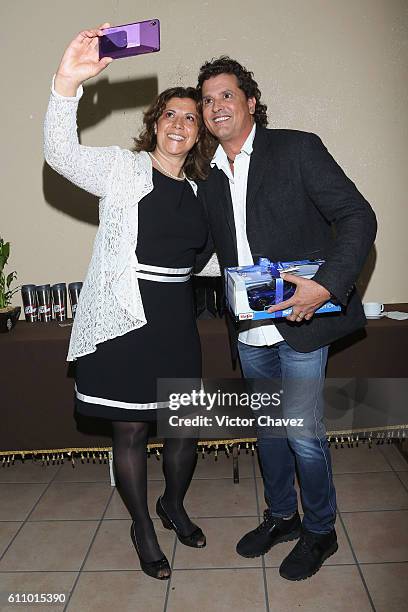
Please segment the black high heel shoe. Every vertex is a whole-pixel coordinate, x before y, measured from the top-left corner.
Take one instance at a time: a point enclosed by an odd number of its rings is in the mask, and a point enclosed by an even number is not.
[[[171,574],[171,570],[167,558],[163,555],[158,561],[148,562],[144,561],[141,556],[137,544],[136,537],[134,527],[134,522],[132,522],[130,532],[131,538],[140,561],[140,566],[144,573],[154,578],[161,580],[168,580]],[[162,575],[159,574],[164,570],[168,571],[168,574]]]
[[[192,533],[186,536],[181,534],[180,531],[164,509],[161,500],[160,496],[156,504],[156,512],[162,522],[164,528],[169,529],[173,529],[175,532],[179,541],[186,546],[197,548],[204,548],[206,545],[206,539],[200,527],[199,527],[193,523],[194,529]]]

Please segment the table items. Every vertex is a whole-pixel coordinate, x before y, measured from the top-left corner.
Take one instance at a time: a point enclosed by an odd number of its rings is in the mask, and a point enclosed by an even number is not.
[[[52,286],[52,290],[53,312],[54,318],[59,321],[65,321],[67,317],[67,289],[65,283],[57,283]]]
[[[29,284],[21,286],[21,294],[25,318],[26,322],[30,323],[41,322],[50,322],[53,318],[59,322],[65,322],[68,316],[67,289],[66,283],[57,283],[52,285],[48,284],[41,285]],[[73,282],[68,285],[69,294],[72,316],[74,319],[79,296],[83,282]]]
[[[38,318],[37,296],[36,293],[36,285],[32,284],[26,284],[21,287],[21,293],[23,305],[24,313],[26,321],[32,323],[37,322]]]
[[[82,282],[73,282],[68,285],[69,295],[71,307],[72,316],[73,320],[75,317],[78,300],[83,284]]]
[[[373,319],[380,319],[384,317],[396,320],[402,321],[408,319],[408,312],[392,311],[384,311],[384,304],[376,302],[367,302],[363,304],[365,317],[370,320]]]
[[[384,306],[382,303],[374,302],[367,302],[363,304],[364,311],[366,318],[371,319],[376,319],[380,318],[385,315],[384,314]]]
[[[392,319],[399,321],[407,320],[408,318],[408,312],[393,311],[391,312],[385,312],[383,313],[387,318]]]
[[[44,322],[48,322],[52,320],[51,294],[50,284],[46,284],[42,285],[36,285],[36,292],[38,308],[38,315],[39,321]]]

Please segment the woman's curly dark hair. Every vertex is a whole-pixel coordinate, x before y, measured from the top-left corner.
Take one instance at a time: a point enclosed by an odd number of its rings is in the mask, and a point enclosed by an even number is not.
[[[253,77],[253,72],[249,71],[237,61],[227,56],[222,56],[217,59],[213,59],[203,64],[200,69],[197,88],[201,92],[203,83],[210,78],[223,74],[234,74],[237,78],[239,87],[245,94],[247,99],[253,97],[256,99],[256,104],[254,116],[255,122],[259,125],[266,127],[268,123],[267,114],[267,106],[260,101],[261,93],[256,82]]]
[[[186,158],[183,168],[186,175],[191,179],[205,179],[208,173],[209,167],[209,161],[212,156],[213,148],[203,122],[200,104],[201,97],[199,92],[194,87],[172,87],[161,92],[144,113],[142,130],[138,137],[134,139],[135,143],[134,150],[138,152],[142,151],[153,152],[157,143],[157,138],[155,132],[155,125],[162,114],[168,101],[172,98],[188,98],[193,100],[197,106],[198,128],[198,141],[189,152]]]

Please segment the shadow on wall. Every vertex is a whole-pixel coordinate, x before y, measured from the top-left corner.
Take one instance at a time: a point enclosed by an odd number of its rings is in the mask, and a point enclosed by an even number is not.
[[[81,131],[96,125],[115,111],[123,111],[127,109],[146,108],[158,94],[158,81],[156,76],[114,83],[109,83],[108,79],[103,79],[94,84],[84,87],[84,94],[78,107],[78,133],[81,142]],[[43,170],[43,191],[45,199],[49,205],[64,213],[81,221],[94,225],[98,225],[98,213],[97,198],[72,184],[52,169],[44,161]]]

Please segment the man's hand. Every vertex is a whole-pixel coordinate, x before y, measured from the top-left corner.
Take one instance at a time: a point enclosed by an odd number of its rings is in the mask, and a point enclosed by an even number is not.
[[[292,307],[292,314],[286,317],[287,320],[300,323],[304,320],[310,320],[317,309],[330,299],[330,292],[318,283],[311,279],[307,279],[288,273],[281,274],[281,278],[297,286],[294,294],[290,299],[270,307],[266,312],[271,313]]]

